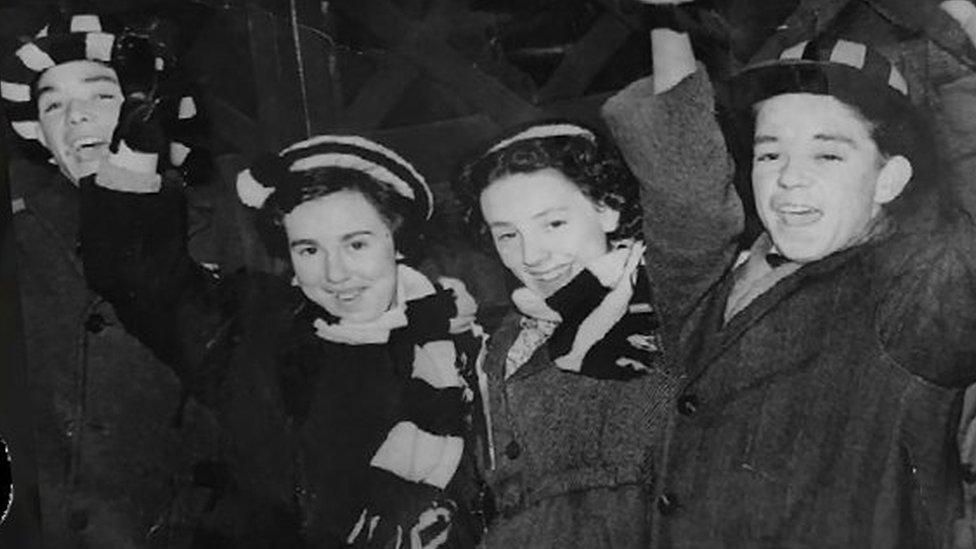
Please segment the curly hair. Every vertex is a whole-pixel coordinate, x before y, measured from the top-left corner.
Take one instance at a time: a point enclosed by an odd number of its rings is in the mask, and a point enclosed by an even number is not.
[[[275,181],[275,193],[270,195],[260,210],[257,220],[258,231],[270,253],[282,259],[290,258],[284,226],[284,217],[301,204],[342,191],[358,192],[375,208],[393,235],[396,250],[407,258],[415,257],[420,250],[423,222],[412,201],[360,170],[336,167],[321,167],[286,174],[287,181]]]
[[[457,194],[462,206],[462,219],[469,235],[485,249],[494,251],[494,246],[480,207],[480,198],[483,191],[494,182],[509,175],[531,173],[546,169],[556,169],[576,185],[594,203],[604,205],[620,212],[619,228],[607,236],[611,240],[640,237],[641,225],[641,212],[636,181],[627,168],[615,147],[590,128],[572,123],[591,132],[593,137],[582,135],[560,135],[522,139],[482,155],[464,166],[456,183]],[[504,137],[495,142],[500,143],[508,137]],[[521,132],[517,131],[507,135],[512,136]]]

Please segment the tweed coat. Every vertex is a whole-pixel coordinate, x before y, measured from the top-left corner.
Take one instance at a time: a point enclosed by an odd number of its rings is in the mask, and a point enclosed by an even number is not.
[[[734,278],[737,238],[742,228],[742,206],[731,184],[732,164],[715,119],[711,87],[701,70],[665,94],[654,96],[649,78],[634,83],[604,105],[604,115],[629,165],[641,181],[650,274],[665,325],[665,342],[683,371],[658,504],[659,544],[678,547],[755,546],[880,547],[936,547],[948,544],[952,522],[959,512],[959,469],[954,440],[961,389],[976,376],[976,279],[976,234],[968,217],[960,216],[943,224],[897,224],[882,236],[798,268],[725,322],[723,316]]]
[[[497,518],[487,530],[487,547],[617,548],[646,547],[649,542],[650,506],[653,502],[653,451],[663,438],[674,382],[656,354],[648,374],[628,380],[597,379],[560,370],[553,363],[547,343],[540,346],[516,372],[505,379],[505,360],[520,331],[521,314],[511,313],[488,342],[484,367],[488,382],[488,400],[494,461],[485,477],[494,495]],[[638,292],[632,301],[647,302]]]
[[[12,166],[13,238],[1,256],[16,265],[27,356],[27,370],[38,479],[42,535],[45,547],[117,547],[186,546],[210,491],[193,483],[193,466],[213,453],[216,446],[216,427],[211,413],[185,395],[175,374],[122,326],[111,306],[86,283],[78,251],[79,189],[59,174],[22,165]]]

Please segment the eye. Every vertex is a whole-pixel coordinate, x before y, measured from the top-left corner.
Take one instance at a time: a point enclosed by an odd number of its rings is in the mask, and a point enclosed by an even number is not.
[[[355,251],[363,251],[369,247],[369,242],[365,239],[357,239],[349,242],[348,245],[349,248]]]
[[[834,153],[819,153],[816,158],[820,160],[832,162],[840,162],[844,160],[844,157],[838,154]]]
[[[60,109],[64,104],[60,101],[51,101],[43,105],[41,113],[50,113]]]
[[[555,219],[557,220],[552,220],[548,222],[548,227],[551,229],[558,229],[566,225],[568,221],[561,219]]]
[[[495,233],[495,240],[498,242],[502,242],[511,240],[516,237],[516,232],[505,232],[501,233]]]
[[[771,162],[776,160],[780,157],[779,153],[775,152],[757,152],[755,156],[755,162],[759,163],[766,162]]]
[[[307,257],[314,256],[318,251],[317,247],[313,246],[301,246],[294,249],[295,254],[301,257]]]
[[[112,93],[99,93],[96,97],[97,99],[102,100],[108,101],[117,99],[118,97],[116,94]]]

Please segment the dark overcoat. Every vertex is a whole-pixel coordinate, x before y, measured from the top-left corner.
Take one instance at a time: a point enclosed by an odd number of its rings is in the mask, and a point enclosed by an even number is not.
[[[800,267],[727,321],[723,318],[733,279],[738,237],[742,229],[742,206],[731,184],[732,163],[715,119],[711,86],[700,70],[664,95],[654,96],[650,79],[634,83],[606,104],[603,112],[631,168],[641,181],[649,269],[665,327],[666,345],[683,371],[658,508],[660,544],[683,547],[750,546],[885,547],[936,547],[948,544],[952,521],[959,513],[959,470],[954,441],[961,390],[976,373],[976,233],[966,215],[944,224],[897,225],[877,238]]]
[[[34,430],[42,531],[45,547],[186,547],[210,490],[193,484],[194,465],[209,458],[216,447],[216,427],[211,413],[183,393],[178,377],[122,326],[112,306],[88,286],[78,252],[79,190],[60,174],[25,167],[11,170],[13,209],[12,236],[2,253],[3,260],[16,263],[26,345],[31,417],[27,418]]]

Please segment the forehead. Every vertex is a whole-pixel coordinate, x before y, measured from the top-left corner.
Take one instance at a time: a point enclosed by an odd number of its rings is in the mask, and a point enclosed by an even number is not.
[[[37,95],[52,91],[58,91],[100,83],[120,84],[115,70],[109,66],[95,61],[85,60],[77,60],[57,65],[47,70],[39,77],[36,85]]]
[[[593,203],[582,192],[579,187],[561,172],[555,169],[548,168],[534,172],[512,174],[495,180],[482,191],[480,198],[483,215],[487,222],[512,221],[534,216],[551,209],[560,208],[573,209]]]
[[[756,135],[793,136],[801,137],[822,134],[838,135],[857,140],[871,140],[871,124],[853,107],[832,96],[806,93],[778,95],[756,104]]]
[[[390,229],[378,210],[361,192],[352,190],[342,190],[301,203],[284,216],[284,226],[290,237],[311,236],[322,239],[329,238],[339,238],[350,233],[361,231],[380,232],[384,229]]]

